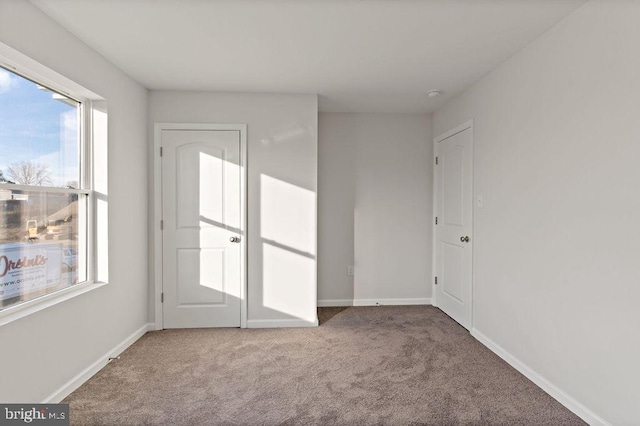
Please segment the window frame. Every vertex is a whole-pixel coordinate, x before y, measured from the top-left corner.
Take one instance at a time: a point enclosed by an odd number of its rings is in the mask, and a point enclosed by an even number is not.
[[[106,102],[103,98],[71,80],[0,42],[0,66],[13,73],[79,102],[79,136],[80,142],[78,159],[80,172],[78,184],[79,188],[69,188],[2,183],[2,187],[11,190],[40,191],[46,193],[86,195],[86,263],[86,280],[69,286],[7,307],[0,310],[0,326],[4,325],[80,295],[107,284],[107,280],[98,281],[96,253],[108,250],[107,241],[102,242],[104,247],[98,250],[97,204],[99,199],[105,200],[107,194],[97,197],[95,189],[94,161],[95,145],[98,141],[107,145],[106,134],[97,136],[94,127],[94,114],[99,109],[106,113]],[[108,270],[101,274],[106,278]],[[107,157],[101,160],[106,165]],[[100,169],[106,169],[105,165]]]

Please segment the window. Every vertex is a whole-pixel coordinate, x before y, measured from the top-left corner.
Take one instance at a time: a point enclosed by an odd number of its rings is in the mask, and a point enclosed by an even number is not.
[[[67,94],[0,66],[0,311],[68,288],[89,280],[90,214],[93,201],[88,156],[90,148],[85,127],[88,101]]]

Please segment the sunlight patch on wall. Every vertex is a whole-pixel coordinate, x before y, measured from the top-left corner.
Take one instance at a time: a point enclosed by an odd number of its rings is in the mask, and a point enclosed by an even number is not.
[[[315,218],[316,206],[316,196],[314,192],[266,175],[261,175],[261,238],[312,256],[316,254]]]
[[[303,255],[292,252],[284,248],[276,247],[268,243],[263,243],[263,306],[280,312],[293,317],[313,321],[315,318],[308,318],[309,311],[308,307],[314,304],[316,300],[307,300],[314,297],[315,293],[309,291],[308,282],[315,282],[316,267],[314,259]]]

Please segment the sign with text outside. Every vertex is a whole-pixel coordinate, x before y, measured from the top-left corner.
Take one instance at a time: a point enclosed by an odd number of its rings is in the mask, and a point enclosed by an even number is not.
[[[60,287],[62,266],[62,245],[57,243],[15,243],[0,245],[0,301],[21,296],[36,297],[50,292]]]

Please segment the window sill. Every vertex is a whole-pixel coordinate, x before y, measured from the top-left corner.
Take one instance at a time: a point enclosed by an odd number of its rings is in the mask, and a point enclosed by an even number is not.
[[[2,326],[60,303],[108,284],[105,282],[84,282],[34,299],[0,311],[0,326]]]

